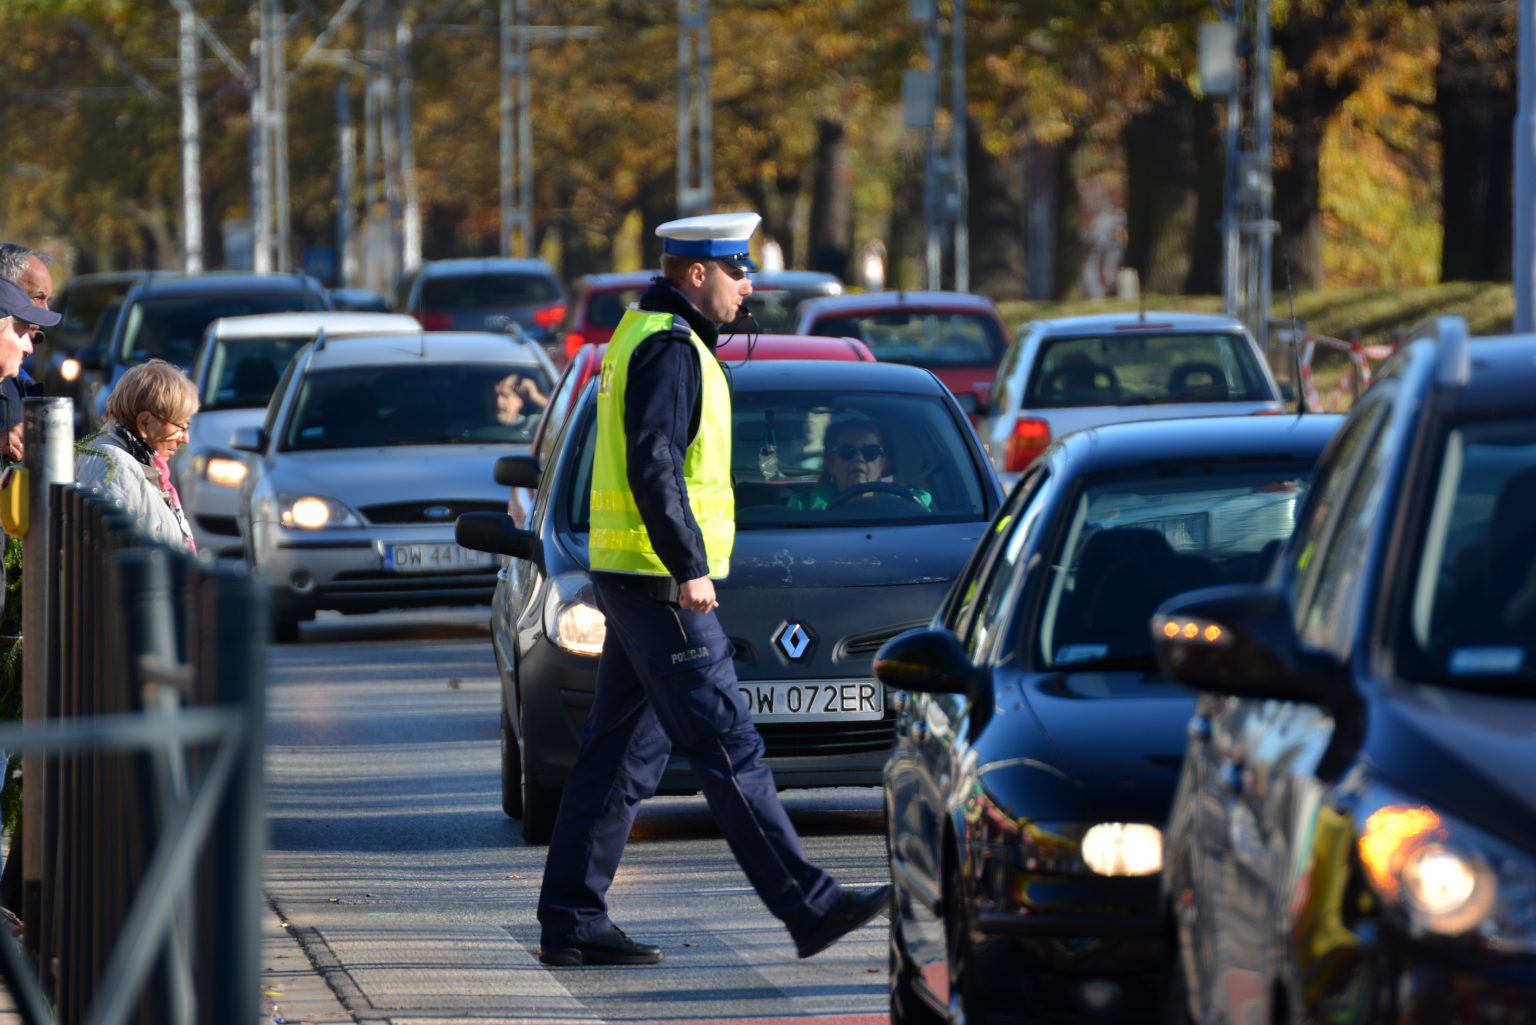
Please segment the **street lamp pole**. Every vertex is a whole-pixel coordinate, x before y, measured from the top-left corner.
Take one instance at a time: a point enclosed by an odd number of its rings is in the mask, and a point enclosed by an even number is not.
[[[1515,153],[1513,209],[1514,225],[1513,291],[1515,307],[1514,330],[1518,332],[1536,331],[1536,0],[1521,0],[1518,25],[1518,49],[1519,69],[1517,114],[1514,129],[1514,145]]]
[[[966,154],[967,122],[965,66],[965,27],[966,13],[965,0],[952,0],[951,27],[952,129],[950,163],[954,226],[954,259],[955,291],[969,292],[968,185]]]
[[[678,33],[678,175],[677,196],[678,214],[685,216],[708,210],[713,204],[711,61],[708,0],[679,0]]]
[[[197,65],[198,59],[197,20],[195,12],[186,0],[178,4],[180,19],[180,37],[179,48],[180,70],[182,183],[183,191],[183,238],[182,257],[183,271],[188,274],[199,274],[203,271],[202,220],[202,202],[200,184],[200,126]]]

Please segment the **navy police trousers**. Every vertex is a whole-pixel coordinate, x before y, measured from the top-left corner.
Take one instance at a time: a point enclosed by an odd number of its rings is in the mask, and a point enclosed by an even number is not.
[[[842,891],[834,879],[808,859],[778,797],[747,702],[738,688],[730,645],[714,613],[696,614],[641,593],[596,586],[597,602],[607,619],[607,634],[600,660],[592,709],[584,728],[576,761],[566,782],[548,850],[538,912],[544,946],[581,942],[609,928],[606,899],[640,802],[655,792],[673,746],[690,760],[721,833],[761,899],[797,939],[809,933],[828,912]]]

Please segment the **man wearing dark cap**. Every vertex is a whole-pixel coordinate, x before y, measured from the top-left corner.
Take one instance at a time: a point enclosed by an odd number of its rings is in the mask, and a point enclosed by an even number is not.
[[[659,963],[661,949],[629,939],[608,917],[606,899],[640,802],[654,793],[673,747],[690,760],[720,830],[760,898],[788,929],[801,958],[816,954],[881,912],[889,898],[889,886],[854,894],[809,860],[784,809],[734,670],[732,648],[718,620],[714,579],[726,577],[734,538],[734,508],[730,469],[731,417],[728,382],[713,352],[720,325],[731,322],[750,291],[748,243],[760,220],[755,212],[687,218],[662,225],[662,273],[618,325],[603,360],[598,396],[589,549],[593,592],[607,623],[593,703],[553,827],[540,898],[541,962],[559,966]]]
[[[0,279],[16,283],[34,305],[48,309],[53,291],[52,277],[48,265],[50,259],[46,254],[17,243],[0,243]],[[23,457],[22,434],[22,403],[25,397],[41,394],[41,387],[21,368],[16,374],[0,380],[0,454],[10,461],[20,461]]]
[[[14,282],[0,279],[0,377],[8,382],[20,372],[22,360],[33,350],[32,340],[39,327],[56,325],[61,319],[60,314],[34,304],[28,295]],[[18,441],[16,458],[20,458]]]

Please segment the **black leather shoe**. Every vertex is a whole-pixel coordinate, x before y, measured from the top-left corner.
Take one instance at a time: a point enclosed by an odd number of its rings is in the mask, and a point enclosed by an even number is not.
[[[634,942],[617,925],[610,928],[583,941],[561,945],[543,944],[538,957],[543,964],[554,966],[632,965],[655,964],[664,960],[660,947]]]
[[[862,893],[844,892],[818,926],[805,937],[796,941],[798,957],[804,959],[819,953],[851,932],[867,923],[889,906],[891,887],[887,884]]]

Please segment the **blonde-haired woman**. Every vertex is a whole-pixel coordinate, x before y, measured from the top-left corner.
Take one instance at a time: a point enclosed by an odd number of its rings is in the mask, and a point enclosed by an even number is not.
[[[100,491],[117,502],[151,536],[170,545],[197,550],[169,471],[168,458],[187,440],[188,422],[199,406],[194,385],[180,369],[164,360],[152,359],[128,369],[113,389],[106,403],[106,423],[101,431],[82,440],[77,447],[76,478],[78,485]]]

